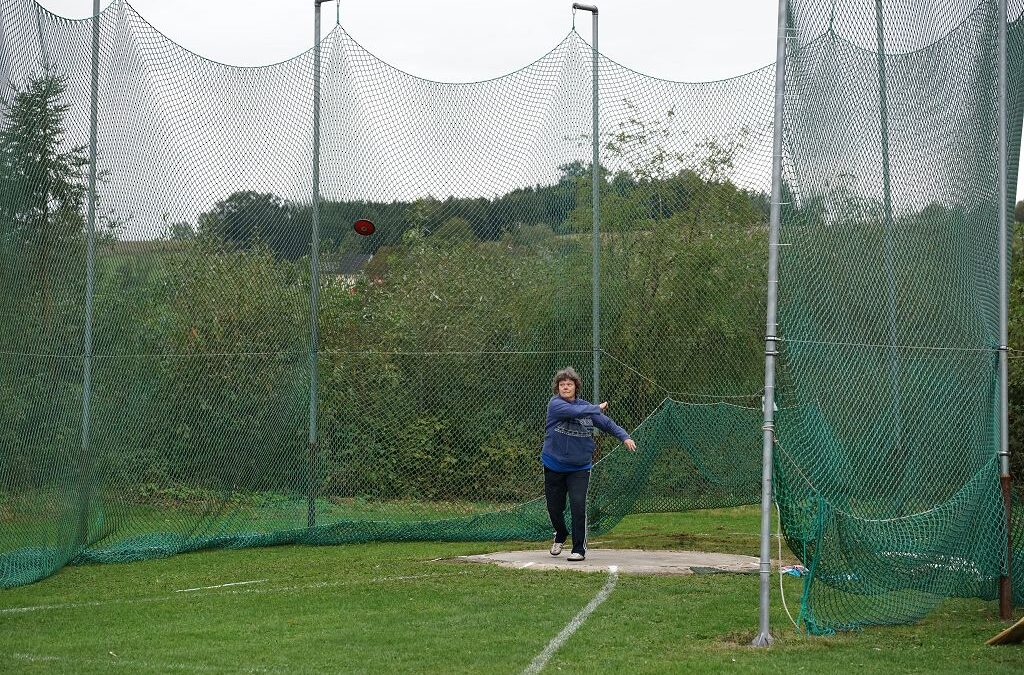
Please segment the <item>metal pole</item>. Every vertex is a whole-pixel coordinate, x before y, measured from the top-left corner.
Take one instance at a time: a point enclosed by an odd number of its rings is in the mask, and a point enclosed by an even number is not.
[[[321,22],[321,4],[328,0],[314,0],[315,12],[313,98],[313,194],[310,268],[311,272],[311,306],[310,321],[311,331],[309,361],[310,373],[310,403],[308,445],[307,525],[311,528],[316,525],[315,484],[318,450],[317,432],[318,386],[318,320],[319,274],[320,160],[320,82],[321,60],[320,32]]]
[[[93,0],[91,84],[90,105],[90,155],[88,185],[86,235],[86,281],[84,342],[83,347],[82,446],[80,465],[83,501],[78,524],[78,544],[84,547],[88,542],[88,522],[92,504],[93,461],[91,455],[91,373],[93,349],[93,309],[96,197],[99,56],[100,34],[100,0]]]
[[[769,613],[771,570],[770,544],[771,530],[773,454],[775,431],[774,417],[775,361],[777,354],[777,302],[779,234],[781,220],[782,176],[782,143],[784,120],[787,19],[787,0],[779,0],[773,146],[772,197],[770,217],[765,356],[765,372],[762,478],[759,621],[759,632],[752,642],[752,646],[770,646],[773,641],[769,628]]]
[[[893,244],[891,240],[892,212],[891,183],[887,103],[887,89],[883,24],[882,0],[876,0],[876,8],[877,52],[880,110],[882,157],[883,203],[887,237],[887,255],[891,257]],[[890,265],[889,276],[889,282],[890,294],[894,286]],[[890,307],[892,307],[893,299],[891,295],[890,300]]]
[[[1000,482],[1007,522],[1007,553],[1005,574],[1001,575],[999,584],[1000,602],[1000,617],[1005,620],[1011,618],[1012,608],[1012,583],[1011,579],[1012,547],[1011,537],[1012,511],[1010,465],[1010,454],[1008,442],[1008,358],[1007,350],[1008,336],[1008,220],[1007,113],[1007,0],[998,0],[997,32],[998,46],[998,181],[999,281],[999,321],[1000,325],[999,370],[999,395],[1000,437],[999,460]]]
[[[574,2],[573,9],[592,12],[592,250],[592,349],[593,371],[593,401],[596,405],[600,400],[600,185],[601,181],[599,157],[599,76],[598,27],[598,7]]]
[[[897,350],[897,324],[894,226],[892,209],[891,182],[887,96],[887,83],[885,62],[884,23],[882,7],[882,0],[876,0],[877,57],[880,112],[880,129],[881,137],[883,197],[888,316],[890,325],[890,385],[894,430],[891,451],[894,457],[902,445],[902,434],[901,405],[899,387],[899,354]],[[901,492],[900,503],[904,503],[906,498],[903,483],[905,472],[902,462],[897,462]]]

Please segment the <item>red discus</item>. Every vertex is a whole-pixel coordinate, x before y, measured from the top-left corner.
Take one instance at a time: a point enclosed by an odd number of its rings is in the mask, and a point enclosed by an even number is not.
[[[375,231],[375,226],[370,220],[364,219],[355,220],[354,229],[359,235],[366,236],[372,235]]]

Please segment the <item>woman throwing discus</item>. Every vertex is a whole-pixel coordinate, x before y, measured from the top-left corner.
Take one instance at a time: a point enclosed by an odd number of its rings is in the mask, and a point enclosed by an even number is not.
[[[594,427],[615,436],[631,451],[636,451],[636,445],[627,432],[606,415],[608,403],[593,404],[577,397],[581,389],[581,378],[573,368],[568,367],[556,372],[552,384],[553,396],[548,403],[544,440],[541,457],[544,468],[544,484],[547,509],[554,531],[554,539],[549,552],[554,556],[559,556],[570,533],[566,526],[564,515],[567,496],[570,504],[572,550],[567,559],[571,561],[583,561],[586,555],[586,502],[595,447]]]

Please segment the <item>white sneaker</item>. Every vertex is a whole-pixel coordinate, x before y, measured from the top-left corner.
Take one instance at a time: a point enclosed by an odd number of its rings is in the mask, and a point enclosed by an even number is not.
[[[567,558],[568,561],[581,561],[585,560],[585,555],[581,553],[573,552]]]
[[[550,553],[552,556],[556,556],[560,555],[563,549],[563,543],[558,542],[554,540],[550,549]]]

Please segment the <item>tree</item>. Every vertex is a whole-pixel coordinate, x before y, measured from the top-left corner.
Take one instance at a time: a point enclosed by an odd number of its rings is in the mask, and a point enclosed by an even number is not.
[[[170,224],[167,229],[167,236],[173,241],[187,241],[193,239],[195,236],[195,232],[193,228],[190,224],[183,222],[176,222]]]
[[[454,217],[448,219],[436,230],[430,235],[432,239],[450,246],[457,246],[461,244],[471,243],[476,241],[476,237],[471,227],[471,225],[466,219],[458,217]]]
[[[264,245],[280,257],[287,259],[295,259],[309,253],[311,237],[310,223],[299,217],[299,210],[293,203],[270,193],[260,193],[253,191],[237,191],[215,204],[213,211],[199,215],[199,234],[222,242],[232,248],[247,250]]]
[[[71,105],[61,102],[65,91],[64,78],[45,73],[16,89],[12,103],[3,115],[3,126],[0,130],[0,231],[6,253],[15,253],[14,259],[5,264],[8,275],[28,262],[30,269],[22,269],[36,285],[43,339],[53,339],[54,278],[73,279],[76,275],[61,258],[75,259],[75,252],[81,250],[83,224],[82,209],[87,194],[82,172],[88,161],[84,146],[68,146],[64,118]],[[25,278],[4,280],[24,286]]]
[[[64,116],[71,106],[60,101],[65,89],[64,78],[47,74],[29,82],[24,89],[16,90],[14,100],[3,116],[4,124],[0,134],[0,174],[6,187],[0,195],[0,210],[5,222],[24,232],[45,227],[55,236],[77,236],[82,232],[67,216],[80,213],[86,194],[82,173],[88,162],[84,146],[67,147]]]
[[[64,120],[70,106],[63,102],[65,80],[46,72],[21,87],[15,86],[13,96],[0,121],[0,315],[5,316],[1,329],[11,372],[25,373],[24,377],[9,377],[0,382],[0,396],[5,424],[0,436],[0,446],[13,450],[0,458],[0,475],[21,485],[46,481],[50,466],[66,466],[67,458],[56,439],[71,437],[75,430],[54,417],[63,396],[82,382],[73,369],[63,367],[62,358],[39,359],[25,354],[80,352],[84,269],[82,208],[86,193],[82,170],[88,163],[84,147],[69,144]]]
[[[425,236],[437,228],[442,212],[442,205],[437,199],[431,196],[427,196],[416,200],[409,205],[406,215],[410,228],[418,231],[421,235]]]
[[[1024,200],[1017,202],[1014,209],[1014,218],[1015,222],[1024,223]]]
[[[590,175],[590,166],[578,160],[575,160],[558,167],[560,174],[559,183],[573,182],[577,179],[583,178]]]

